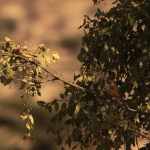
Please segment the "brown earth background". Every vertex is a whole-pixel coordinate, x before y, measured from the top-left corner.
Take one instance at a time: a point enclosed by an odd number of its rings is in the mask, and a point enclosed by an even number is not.
[[[60,60],[56,63],[51,64],[50,68],[53,69],[64,76],[66,80],[71,81],[73,80],[73,74],[80,68],[80,64],[77,60],[77,56],[80,50],[81,44],[81,39],[84,34],[82,29],[78,30],[77,28],[83,23],[84,15],[88,15],[93,19],[97,8],[99,8],[104,11],[108,11],[111,6],[112,8],[111,1],[113,0],[109,0],[105,2],[95,6],[93,5],[92,0],[62,0],[58,1],[52,0],[11,0],[0,0],[0,40],[4,40],[4,37],[11,37],[4,32],[6,32],[12,35],[23,44],[26,40],[30,49],[36,49],[39,44],[43,44],[52,51],[57,51],[60,55]],[[33,106],[33,114],[35,119],[35,123],[33,133],[32,131],[33,135],[36,139],[38,143],[34,144],[30,141],[25,142],[21,139],[25,134],[25,123],[21,121],[20,114],[22,107],[22,101],[20,98],[22,91],[18,91],[19,85],[12,84],[11,88],[8,86],[4,87],[1,83],[0,87],[0,150],[48,150],[55,149],[55,145],[53,141],[53,134],[46,134],[46,128],[48,127],[49,123],[50,114],[43,109],[41,109],[37,106],[36,101],[39,100],[50,101],[56,98],[59,98],[59,94],[63,91],[63,87],[62,83],[58,82],[53,83],[49,82],[42,85],[42,96],[30,100],[30,102]],[[138,148],[133,148],[135,150]]]

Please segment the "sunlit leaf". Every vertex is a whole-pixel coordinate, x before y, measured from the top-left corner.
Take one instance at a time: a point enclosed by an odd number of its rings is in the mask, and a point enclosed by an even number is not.
[[[78,82],[80,83],[83,82],[83,76],[82,76],[78,78],[77,81]]]
[[[26,124],[26,128],[30,130],[31,129],[29,124],[27,122]]]
[[[137,112],[135,119],[136,122],[140,123],[139,116],[139,114]]]
[[[52,53],[52,58],[55,63],[55,60],[59,60],[60,58],[59,54],[55,51],[55,52]]]
[[[11,40],[10,38],[6,37],[5,36],[5,41],[8,42],[12,41]]]
[[[104,47],[104,51],[107,51],[109,48],[107,44],[105,43]]]
[[[20,116],[22,119],[23,120],[27,119],[29,117],[26,115],[27,116],[21,115]]]
[[[31,123],[34,124],[34,120],[32,115],[30,113],[29,118]]]

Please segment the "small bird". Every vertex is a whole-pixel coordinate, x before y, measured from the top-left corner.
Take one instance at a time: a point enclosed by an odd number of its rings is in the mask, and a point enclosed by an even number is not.
[[[19,55],[25,58],[29,58],[33,57],[29,54],[27,54],[20,48],[16,49],[14,49],[12,53],[18,55]]]
[[[25,51],[21,48],[17,48],[19,49],[13,49],[12,54],[15,54],[25,58],[31,58],[39,64],[41,63],[39,61],[34,58],[37,57],[36,55],[29,53],[28,54],[24,52]]]
[[[117,100],[122,100],[122,98],[120,94],[119,95],[119,90],[117,86],[115,85],[110,85],[108,89],[109,94],[113,97],[119,99]]]

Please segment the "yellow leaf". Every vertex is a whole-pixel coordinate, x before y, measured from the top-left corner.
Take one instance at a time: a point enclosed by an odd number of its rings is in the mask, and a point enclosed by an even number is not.
[[[29,124],[27,122],[26,124],[26,128],[30,130],[31,129]]]
[[[20,115],[20,116],[22,119],[23,120],[27,119],[27,116]]]
[[[60,58],[60,57],[59,55],[56,51],[52,53],[52,58],[55,62],[55,60],[59,60]]]
[[[30,113],[29,118],[31,123],[34,124],[34,120],[32,115]]]
[[[75,119],[77,117],[81,107],[82,107],[87,103],[83,102],[81,102],[77,104],[75,109],[74,113]]]
[[[5,37],[5,41],[7,42],[11,41],[11,39],[7,37]]]

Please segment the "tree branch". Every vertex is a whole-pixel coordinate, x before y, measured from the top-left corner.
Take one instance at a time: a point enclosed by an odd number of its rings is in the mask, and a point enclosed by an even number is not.
[[[75,84],[67,82],[67,81],[59,76],[56,75],[49,71],[45,68],[40,65],[41,69],[42,69],[47,73],[54,77],[55,77],[55,79],[59,80],[71,86],[81,90],[95,95],[99,97],[99,98],[106,99],[107,101],[108,98],[103,95],[96,92],[92,90],[87,89]],[[136,112],[137,110],[130,108],[127,104],[127,103],[122,100],[121,101],[126,107],[129,111],[131,111]]]
[[[54,77],[53,79],[47,80],[44,82],[49,81],[51,81],[58,80],[63,82],[64,83],[76,88],[76,89],[80,89],[81,90],[95,95],[100,98],[107,100],[108,98],[103,95],[96,92],[90,89],[90,90],[80,86],[76,84],[70,83],[68,82],[60,76],[56,75],[56,74],[49,71],[49,70],[42,66],[40,62],[36,60],[31,58],[32,60],[29,59],[19,55],[13,54],[7,52],[3,52],[3,54],[0,54],[0,56],[5,56],[14,57],[12,56],[23,58],[21,59],[28,60],[26,61],[33,63],[34,61],[34,64],[38,66],[44,71],[48,74]],[[121,100],[121,101],[126,107],[129,111],[136,112],[137,110],[130,108],[125,101]]]

